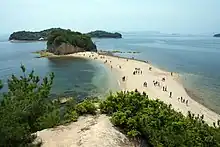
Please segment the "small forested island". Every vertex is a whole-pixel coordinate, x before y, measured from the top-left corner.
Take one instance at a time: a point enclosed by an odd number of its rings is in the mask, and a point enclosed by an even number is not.
[[[220,37],[220,34],[216,34],[212,37]]]
[[[48,29],[41,31],[34,32],[30,31],[18,31],[13,33],[9,36],[9,40],[27,41],[45,41],[47,40],[50,33],[54,31],[64,30],[60,28],[50,28],[52,29]],[[115,33],[105,32],[107,31],[102,31],[96,30],[98,31],[94,31],[84,34],[94,38],[122,38],[122,36],[121,34],[116,32]]]
[[[20,31],[14,32],[9,36],[9,40],[13,40],[28,41],[43,41],[47,40],[47,38],[50,33],[51,32],[57,30],[59,30],[59,28],[52,28],[50,29],[49,29],[41,31],[36,32],[26,31]]]
[[[94,31],[87,33],[90,37],[95,38],[122,38],[122,35],[121,34],[117,32],[113,33],[108,32],[99,30],[95,30],[97,31]]]
[[[74,32],[70,30],[61,29],[57,29],[50,32],[47,39],[47,51],[54,54],[58,55],[62,55],[79,52],[82,51],[97,51],[96,45],[92,42],[91,37],[85,34],[83,34],[79,32]]]

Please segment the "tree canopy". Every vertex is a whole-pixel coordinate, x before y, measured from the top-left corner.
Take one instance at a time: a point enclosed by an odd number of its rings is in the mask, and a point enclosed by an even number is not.
[[[40,31],[35,32],[27,31],[20,31],[14,32],[10,35],[9,40],[17,40],[32,41],[36,41],[40,39],[43,40],[47,40],[47,38],[50,33],[51,32],[57,30],[61,30],[61,28],[50,28],[52,29],[48,29]]]
[[[149,99],[146,93],[141,94],[137,92],[120,92],[115,95],[110,95],[107,99],[103,101],[100,105],[101,112],[109,115],[112,117],[111,120],[113,124],[121,129],[129,136],[135,138],[142,138],[148,141],[152,146],[159,147],[205,147],[216,147],[220,146],[220,131],[219,127],[215,128],[210,126],[203,121],[203,116],[195,116],[189,112],[189,115],[186,117],[180,113],[173,110],[171,106],[166,104],[159,100],[153,100]]]
[[[1,101],[0,106],[0,147],[21,147],[34,146],[38,146],[41,144],[32,144],[36,137],[33,133],[40,130],[57,126],[57,125],[77,120],[78,116],[85,114],[96,114],[96,108],[94,104],[90,100],[86,100],[78,104],[75,101],[75,99],[72,99],[65,104],[66,105],[61,104],[59,100],[53,100],[49,99],[49,95],[51,87],[53,83],[54,75],[52,72],[49,77],[45,77],[42,79],[35,75],[33,71],[28,74],[24,66],[21,66],[22,71],[23,75],[19,77],[12,75],[10,79],[8,79],[8,92],[4,94],[3,100]]]
[[[77,47],[81,48],[87,51],[97,51],[96,48],[96,46],[92,41],[90,37],[79,32],[74,32],[70,30],[58,29],[60,30],[56,30],[52,31],[51,32],[48,37],[47,44],[47,48],[50,49],[52,48],[53,49],[58,47],[63,43],[69,44],[74,46]]]
[[[108,32],[99,30],[95,30],[97,31],[93,31],[86,34],[93,38],[122,38],[122,35],[121,34],[117,32],[113,33]]]
[[[48,29],[40,31],[20,31],[14,32],[9,36],[9,40],[18,40],[31,41],[35,41],[42,40],[46,41],[51,32],[56,31],[64,31],[64,29],[58,28],[51,28],[49,29]],[[113,33],[108,32],[99,30],[95,31],[94,31],[87,33],[83,34],[86,35],[87,35],[93,38],[122,38],[122,36],[121,34],[117,32]]]

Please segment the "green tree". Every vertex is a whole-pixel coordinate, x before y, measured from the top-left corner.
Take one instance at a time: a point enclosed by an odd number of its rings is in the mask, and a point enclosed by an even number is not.
[[[49,77],[45,77],[41,81],[39,77],[34,75],[34,71],[28,74],[27,74],[24,66],[22,65],[21,67],[23,75],[18,78],[13,74],[8,81],[8,92],[4,94],[3,100],[1,101],[0,108],[0,125],[1,129],[0,130],[0,146],[6,146],[4,145],[11,146],[30,146],[35,136],[31,134],[45,127],[39,127],[39,123],[43,123],[45,119],[41,119],[47,117],[46,114],[52,110],[56,110],[52,103],[48,98],[49,94],[53,82],[54,76],[52,72]],[[53,125],[47,125],[47,127],[53,127],[54,123],[50,123]],[[56,123],[60,123],[57,119]],[[47,116],[51,118],[53,117]],[[53,120],[55,119],[50,119]]]
[[[136,139],[143,138],[147,140],[151,145],[155,146],[174,147],[178,146],[193,147],[201,147],[205,146],[216,147],[220,146],[220,131],[218,127],[215,128],[210,126],[204,122],[203,117],[194,117],[191,113],[186,117],[180,113],[173,110],[171,106],[164,103],[162,101],[149,99],[146,93],[141,94],[138,91],[134,92],[119,92],[115,95],[111,95],[99,105],[102,113],[110,114],[112,123],[119,128],[125,132],[129,136]]]

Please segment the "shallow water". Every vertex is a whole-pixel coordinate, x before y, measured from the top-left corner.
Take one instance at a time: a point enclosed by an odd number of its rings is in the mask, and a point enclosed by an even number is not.
[[[87,60],[79,58],[68,57],[58,58],[34,58],[38,55],[31,53],[38,50],[44,49],[46,46],[45,42],[13,43],[6,41],[2,41],[0,44],[0,79],[4,80],[5,86],[4,84],[3,92],[7,91],[7,79],[10,78],[11,74],[20,75],[21,73],[20,67],[21,63],[25,65],[26,69],[29,71],[33,69],[35,70],[36,74],[42,77],[50,74],[48,73],[55,72],[55,77],[54,82],[51,93],[53,97],[56,96],[70,96],[74,95],[81,99],[87,96],[99,96],[108,93],[110,88],[113,88],[113,90],[117,90],[117,81],[114,81],[113,75],[110,75],[108,70],[105,66],[101,64],[96,61]]]
[[[106,50],[118,50],[127,52],[128,51],[139,51],[139,54],[130,54],[126,53],[120,54],[117,55],[128,57],[134,57],[138,59],[145,60],[149,60],[153,64],[158,67],[166,70],[180,73],[184,85],[190,92],[199,102],[204,104],[210,108],[220,113],[220,57],[220,38],[215,38],[211,36],[179,35],[155,34],[150,34],[141,32],[143,33],[123,33],[123,39],[94,39],[99,49]]]
[[[95,42],[99,49],[106,50],[135,51],[139,51],[139,54],[119,54],[120,56],[133,57],[143,60],[148,60],[158,67],[166,70],[180,73],[184,85],[197,100],[220,114],[220,57],[220,38],[214,38],[210,36],[181,35],[151,34],[144,32],[140,33],[123,33],[123,39],[94,39]],[[54,85],[52,91],[55,94],[71,95],[77,93],[82,97],[85,95],[103,95],[103,93],[108,93],[110,89],[117,90],[117,81],[112,79],[115,79],[108,69],[102,64],[98,63],[95,61],[89,61],[81,59],[67,58],[45,59],[47,58],[33,58],[37,55],[31,53],[31,52],[45,48],[45,42],[19,43],[12,43],[0,38],[0,79],[3,79],[6,83],[6,79],[13,73],[17,74],[21,73],[19,67],[22,62],[29,70],[34,68],[39,75],[43,76],[53,71],[56,76]]]

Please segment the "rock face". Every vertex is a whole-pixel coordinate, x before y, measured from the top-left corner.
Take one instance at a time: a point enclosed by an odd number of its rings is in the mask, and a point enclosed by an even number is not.
[[[70,124],[66,126],[59,126],[53,129],[47,129],[40,131],[39,131],[35,134],[38,136],[38,140],[42,140],[42,147],[96,147],[133,147],[136,145],[132,142],[130,142],[128,138],[123,134],[114,128],[110,121],[108,117],[104,115],[99,115],[101,116],[94,116],[80,117],[78,121]]]
[[[214,37],[220,37],[220,34],[215,34]]]
[[[55,54],[56,55],[64,55],[74,53],[86,51],[84,49],[76,46],[76,47],[67,43],[63,43],[58,47],[50,47],[49,46],[48,51]]]

